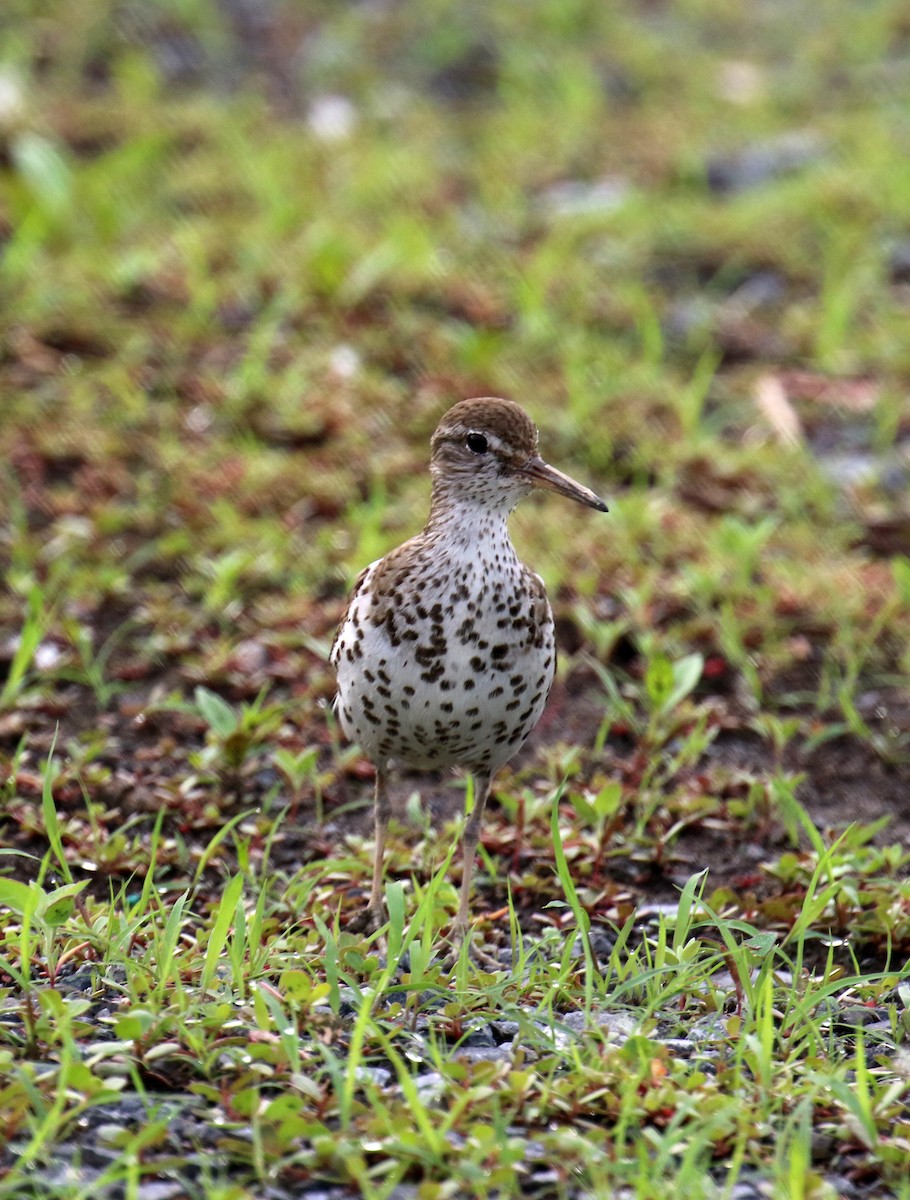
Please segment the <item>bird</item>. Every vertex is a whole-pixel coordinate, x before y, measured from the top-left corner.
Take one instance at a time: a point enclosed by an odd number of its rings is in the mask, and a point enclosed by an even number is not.
[[[467,935],[472,875],[483,815],[496,772],[520,750],[544,711],[556,667],[555,625],[543,581],[520,561],[509,535],[508,514],[534,489],[544,489],[604,513],[609,510],[601,497],[544,461],[539,455],[537,427],[516,402],[489,396],[459,401],[444,414],[431,439],[432,494],[429,517],[423,531],[365,568],[358,577],[329,653],[336,676],[335,714],[344,735],[359,745],[375,767],[373,879],[366,911],[353,922],[374,931],[383,925],[383,869],[390,808],[387,785],[392,765],[414,769],[463,768],[472,775],[474,803],[461,835],[462,871],[458,910],[447,939],[456,954]]]

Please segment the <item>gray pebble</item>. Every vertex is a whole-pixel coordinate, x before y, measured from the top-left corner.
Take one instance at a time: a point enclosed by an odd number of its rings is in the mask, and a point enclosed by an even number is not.
[[[455,1059],[468,1061],[473,1063],[487,1061],[491,1062],[506,1061],[512,1061],[512,1050],[507,1044],[497,1046],[484,1046],[470,1047],[460,1046],[455,1049],[453,1055]]]

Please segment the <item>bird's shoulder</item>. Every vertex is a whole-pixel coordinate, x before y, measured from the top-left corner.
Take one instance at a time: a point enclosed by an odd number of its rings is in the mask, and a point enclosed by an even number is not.
[[[412,574],[423,567],[424,547],[421,535],[417,535],[363,569],[357,577],[334,638],[329,657],[330,664],[336,665],[342,650],[344,635],[356,608],[365,594],[369,594],[369,619],[371,624],[378,625],[383,624],[400,601],[400,588]]]
[[[329,654],[329,661],[332,666],[337,666],[338,660],[342,650],[343,637],[351,615],[352,609],[359,599],[363,588],[372,571],[378,564],[374,562],[363,569],[356,578],[349,598],[336,630]]]
[[[537,630],[539,638],[544,639],[553,635],[553,615],[543,579],[525,566],[524,573],[524,582],[529,604],[531,628]]]
[[[551,610],[544,582],[538,574],[525,567],[524,572],[526,589],[536,615],[547,615]]]
[[[370,620],[376,625],[382,625],[402,602],[402,592],[426,571],[428,549],[424,534],[418,534],[393,550],[373,566],[369,587],[371,597]]]

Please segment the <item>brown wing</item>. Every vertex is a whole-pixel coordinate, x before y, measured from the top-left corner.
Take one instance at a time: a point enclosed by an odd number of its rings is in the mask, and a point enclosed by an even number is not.
[[[534,644],[538,646],[543,645],[547,630],[552,629],[552,612],[543,581],[536,573],[526,569],[526,581],[531,601],[531,630],[535,632]]]
[[[383,558],[362,571],[356,581],[347,607],[339,624],[330,652],[329,661],[335,667],[339,637],[346,624],[353,603],[358,597],[366,579],[369,574],[372,600],[367,618],[373,626],[386,625],[392,644],[398,644],[399,639],[395,629],[395,618],[402,605],[401,587],[418,564],[419,556],[414,552],[421,543],[421,534],[398,547]]]
[[[403,606],[403,591],[409,578],[416,573],[421,573],[424,565],[422,551],[423,536],[418,535],[393,550],[378,563],[371,584],[373,603],[370,614],[371,623],[376,626],[387,625],[391,634],[395,615]]]
[[[351,607],[358,595],[371,567],[367,566],[360,573],[355,582],[348,602],[335,633],[329,655],[329,663],[333,666],[337,666],[336,655],[340,635],[347,621]]]

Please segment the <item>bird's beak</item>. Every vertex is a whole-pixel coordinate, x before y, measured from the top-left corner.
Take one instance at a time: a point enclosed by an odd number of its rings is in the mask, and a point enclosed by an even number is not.
[[[517,472],[535,487],[555,492],[577,502],[603,512],[609,511],[607,505],[593,492],[547,463],[540,456],[533,456]]]

